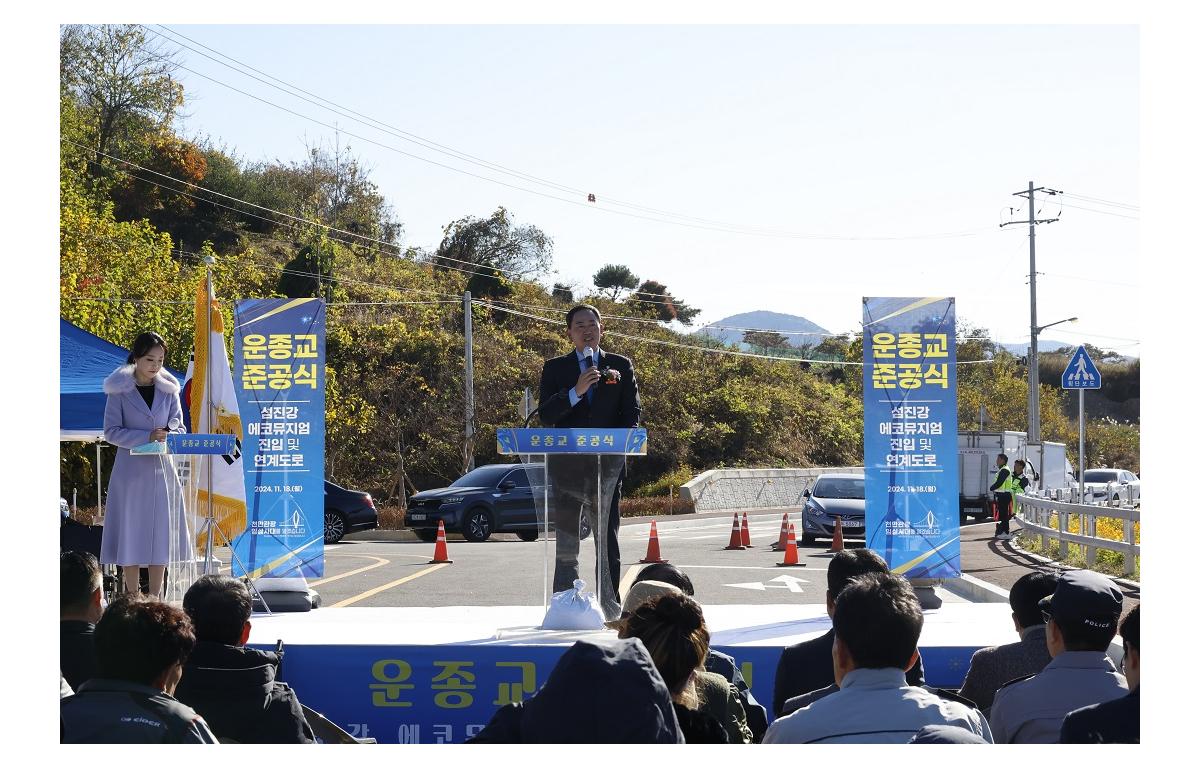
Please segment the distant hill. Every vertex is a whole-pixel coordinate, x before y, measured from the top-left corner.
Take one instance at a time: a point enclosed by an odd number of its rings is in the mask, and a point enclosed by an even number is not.
[[[824,328],[803,317],[761,310],[730,316],[704,326],[694,332],[715,338],[727,344],[736,345],[741,343],[744,331],[735,329],[755,329],[775,331],[786,335],[790,344],[797,347],[807,342],[815,344],[821,342],[829,332]],[[815,335],[788,335],[787,332],[802,332]]]

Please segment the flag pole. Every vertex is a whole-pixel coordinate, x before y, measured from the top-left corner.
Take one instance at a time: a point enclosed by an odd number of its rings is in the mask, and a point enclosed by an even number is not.
[[[212,335],[212,316],[215,293],[212,288],[211,275],[211,266],[216,260],[210,255],[205,255],[203,259],[205,264],[206,311],[204,343],[206,364],[204,401],[208,418],[207,431],[212,432],[216,427],[215,403],[213,397],[212,376],[213,352]],[[237,561],[242,570],[246,571],[233,547],[232,539],[219,527],[215,518],[214,495],[213,463],[215,456],[211,454],[205,454],[208,483],[208,506],[205,524],[207,531],[204,570],[205,574],[213,573],[214,550],[214,539],[219,532],[225,544],[230,548],[231,558]],[[265,612],[269,615],[274,615],[264,596],[252,579],[246,578],[247,587],[262,605]]]
[[[206,254],[204,258],[205,268],[206,307],[204,336],[206,368],[204,397],[205,401],[204,406],[208,415],[207,430],[211,432],[215,423],[212,400],[212,362],[211,324],[212,302],[211,265],[214,261],[212,256]],[[214,509],[213,456],[208,454],[204,456],[207,469],[207,503],[206,525],[208,532],[206,539],[204,573],[208,574],[212,573],[214,540],[217,528]]]

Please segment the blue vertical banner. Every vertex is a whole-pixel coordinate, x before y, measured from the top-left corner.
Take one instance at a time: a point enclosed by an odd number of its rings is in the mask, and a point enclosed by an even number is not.
[[[863,298],[863,349],[864,451],[867,546],[880,554],[892,570],[909,578],[952,578],[960,576],[955,317],[955,299],[944,298]]]
[[[234,541],[234,576],[283,578],[323,576],[325,387],[325,305],[321,299],[254,299],[237,301],[235,312],[235,386],[243,423],[243,449],[248,526]]]

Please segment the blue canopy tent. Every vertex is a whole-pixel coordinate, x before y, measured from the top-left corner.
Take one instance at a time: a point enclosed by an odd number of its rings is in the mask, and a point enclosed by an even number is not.
[[[103,441],[103,422],[106,397],[103,391],[103,382],[117,367],[124,365],[128,355],[127,349],[111,343],[80,328],[60,317],[60,441],[97,442],[97,496],[102,498],[100,484],[100,448]],[[168,368],[169,372],[182,382],[184,375]]]

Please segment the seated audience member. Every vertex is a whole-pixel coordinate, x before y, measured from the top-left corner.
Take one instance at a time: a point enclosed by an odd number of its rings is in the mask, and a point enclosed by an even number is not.
[[[94,638],[95,626],[102,614],[102,573],[97,559],[91,553],[70,551],[60,554],[60,671],[73,690],[78,690],[82,684],[96,675],[96,656]]]
[[[551,672],[544,686],[526,701],[505,705],[498,710],[484,729],[468,741],[472,743],[569,744],[629,744],[684,743],[669,692],[650,655],[639,640],[632,638],[602,645],[579,640],[565,652]]]
[[[1124,650],[1122,666],[1130,691],[1126,696],[1073,711],[1065,718],[1060,735],[1060,743],[1140,743],[1140,604],[1132,609],[1121,623],[1119,628]]]
[[[888,573],[869,573],[853,580],[839,593],[833,614],[834,640],[832,651],[835,680],[840,689],[803,708],[772,723],[763,743],[906,743],[926,724],[960,726],[990,742],[991,735],[985,720],[977,710],[906,683],[905,672],[916,663],[918,639],[924,622],[919,602],[905,578]]]
[[[252,599],[248,588],[241,580],[211,574],[200,577],[184,595],[183,607],[192,621],[197,643],[188,660],[175,694],[176,698],[199,712],[222,741],[242,743],[314,743],[313,732],[306,720],[294,691],[286,684],[276,680],[280,661],[279,654],[244,647],[251,629]]]
[[[782,652],[777,667],[774,685],[773,710],[777,718],[788,712],[788,699],[832,686],[835,682],[832,658],[834,632],[832,627],[827,633],[817,638],[786,647]],[[830,560],[827,575],[826,610],[832,619],[835,603],[840,593],[853,578],[871,573],[887,573],[889,569],[885,561],[871,549],[841,550]],[[924,683],[922,666],[919,655],[917,662],[905,675],[909,685],[919,686]]]
[[[757,702],[744,678],[736,661],[732,656],[710,648],[705,664],[705,670],[720,675],[737,688],[740,701],[756,743],[761,741],[767,727],[767,713],[765,708]],[[638,572],[634,583],[650,580],[662,582],[673,585],[690,597],[695,598],[695,591],[690,577],[674,565],[667,563],[648,564]]]
[[[1054,743],[1058,741],[1064,718],[1072,710],[1119,698],[1127,692],[1127,685],[1105,653],[1115,635],[1123,598],[1117,586],[1106,576],[1087,570],[1068,571],[1061,576],[1052,595],[1038,603],[1045,615],[1047,645],[1052,660],[1041,672],[1008,683],[997,691],[989,717],[996,743]]]
[[[95,627],[95,639],[98,667],[97,676],[85,682],[75,694],[60,700],[60,734],[62,743],[216,743],[216,739],[201,716],[172,696],[195,640],[190,621],[183,611],[155,598],[129,595],[114,600]]]
[[[1014,628],[1020,637],[1019,642],[980,649],[973,654],[960,694],[973,702],[985,711],[991,708],[996,691],[1008,681],[1040,672],[1051,661],[1046,642],[1046,627],[1038,604],[1040,600],[1052,594],[1058,581],[1056,573],[1034,572],[1020,577],[1010,590],[1009,597]]]
[[[681,727],[687,743],[751,743],[753,739],[736,687],[719,675],[702,669],[710,641],[700,606],[674,586],[662,582],[644,581],[633,585],[623,607],[623,617],[608,624],[618,629],[619,638],[638,637],[649,651],[672,696]]]

